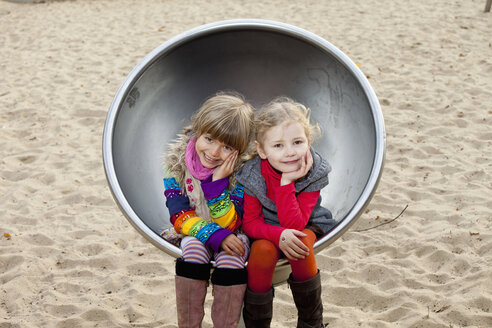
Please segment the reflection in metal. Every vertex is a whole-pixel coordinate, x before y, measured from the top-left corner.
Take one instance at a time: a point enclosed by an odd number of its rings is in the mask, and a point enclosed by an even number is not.
[[[385,148],[385,135],[383,118],[377,98],[366,78],[356,65],[343,53],[329,42],[310,32],[287,24],[262,20],[232,20],[205,25],[184,33],[164,43],[149,54],[132,70],[118,91],[109,109],[103,136],[103,153],[106,176],[114,198],[129,221],[139,232],[157,247],[175,257],[181,256],[181,250],[162,239],[157,232],[169,225],[169,218],[163,194],[161,157],[168,144],[206,98],[221,90],[234,90],[240,92],[255,106],[259,106],[280,95],[288,96],[310,107],[313,120],[319,123],[324,135],[314,146],[331,163],[330,184],[322,191],[323,205],[330,209],[339,223],[333,230],[316,242],[314,251],[318,252],[340,237],[361,214],[373,196],[382,172]],[[291,270],[286,260],[278,262],[275,277],[276,283],[284,281]]]

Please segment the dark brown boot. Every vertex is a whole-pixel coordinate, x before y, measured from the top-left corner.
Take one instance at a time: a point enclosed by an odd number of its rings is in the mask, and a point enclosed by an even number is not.
[[[309,280],[302,282],[297,282],[293,280],[292,273],[287,281],[290,287],[296,307],[298,311],[298,317],[297,328],[314,328],[324,327],[323,322],[323,308],[321,294],[321,284],[320,275],[318,271],[317,275]]]
[[[263,293],[255,293],[246,288],[246,290],[244,299],[243,316],[244,323],[246,328],[269,328],[272,319],[273,311],[273,306],[274,290],[272,287],[269,292]]]

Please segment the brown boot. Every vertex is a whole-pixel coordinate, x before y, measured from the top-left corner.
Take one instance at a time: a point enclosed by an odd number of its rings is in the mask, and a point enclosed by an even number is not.
[[[204,315],[204,304],[210,273],[210,264],[199,264],[186,262],[179,258],[176,263],[175,289],[176,291],[176,302],[178,318],[178,328],[200,328]]]
[[[247,283],[247,273],[246,269],[232,269],[216,268],[212,274],[213,292],[214,298],[211,313],[214,328],[232,328],[237,327],[240,319],[241,311],[242,306]]]
[[[323,322],[323,308],[321,294],[321,283],[319,271],[318,274],[309,280],[302,282],[297,282],[293,280],[292,273],[287,281],[290,287],[296,307],[298,311],[298,317],[297,328],[301,328],[324,327]]]
[[[246,288],[244,300],[243,317],[246,328],[269,328],[272,319],[273,311],[273,306],[274,290],[272,287],[268,292],[264,293],[255,293]]]

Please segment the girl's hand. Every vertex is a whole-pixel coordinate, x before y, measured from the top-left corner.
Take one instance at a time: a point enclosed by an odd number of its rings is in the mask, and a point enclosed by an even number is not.
[[[220,247],[230,255],[232,255],[236,254],[239,256],[244,256],[245,252],[245,248],[243,243],[236,235],[232,234],[230,234],[223,240],[220,246]]]
[[[304,259],[305,257],[309,255],[309,248],[297,237],[304,237],[307,235],[300,231],[293,229],[285,229],[281,234],[279,242],[279,246],[280,250],[284,253],[286,257],[290,260]]]
[[[230,176],[234,170],[235,167],[237,163],[238,157],[238,151],[236,150],[229,155],[223,163],[214,170],[212,178],[212,181],[214,181]]]
[[[283,186],[289,184],[294,181],[303,177],[308,173],[311,168],[313,164],[313,160],[312,155],[309,149],[308,150],[301,160],[301,165],[296,171],[288,172],[284,172],[282,175],[280,185]]]

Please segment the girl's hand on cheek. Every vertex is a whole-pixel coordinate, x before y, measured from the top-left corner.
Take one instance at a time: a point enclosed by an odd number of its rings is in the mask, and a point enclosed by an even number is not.
[[[214,181],[230,176],[234,170],[235,167],[237,163],[238,157],[238,151],[236,150],[230,154],[224,162],[215,169],[212,177],[212,181]]]
[[[281,181],[280,185],[283,186],[295,181],[303,177],[308,173],[311,168],[313,164],[313,160],[311,152],[308,150],[305,155],[301,158],[301,164],[299,168],[295,171],[289,172],[284,172],[282,175]]]

